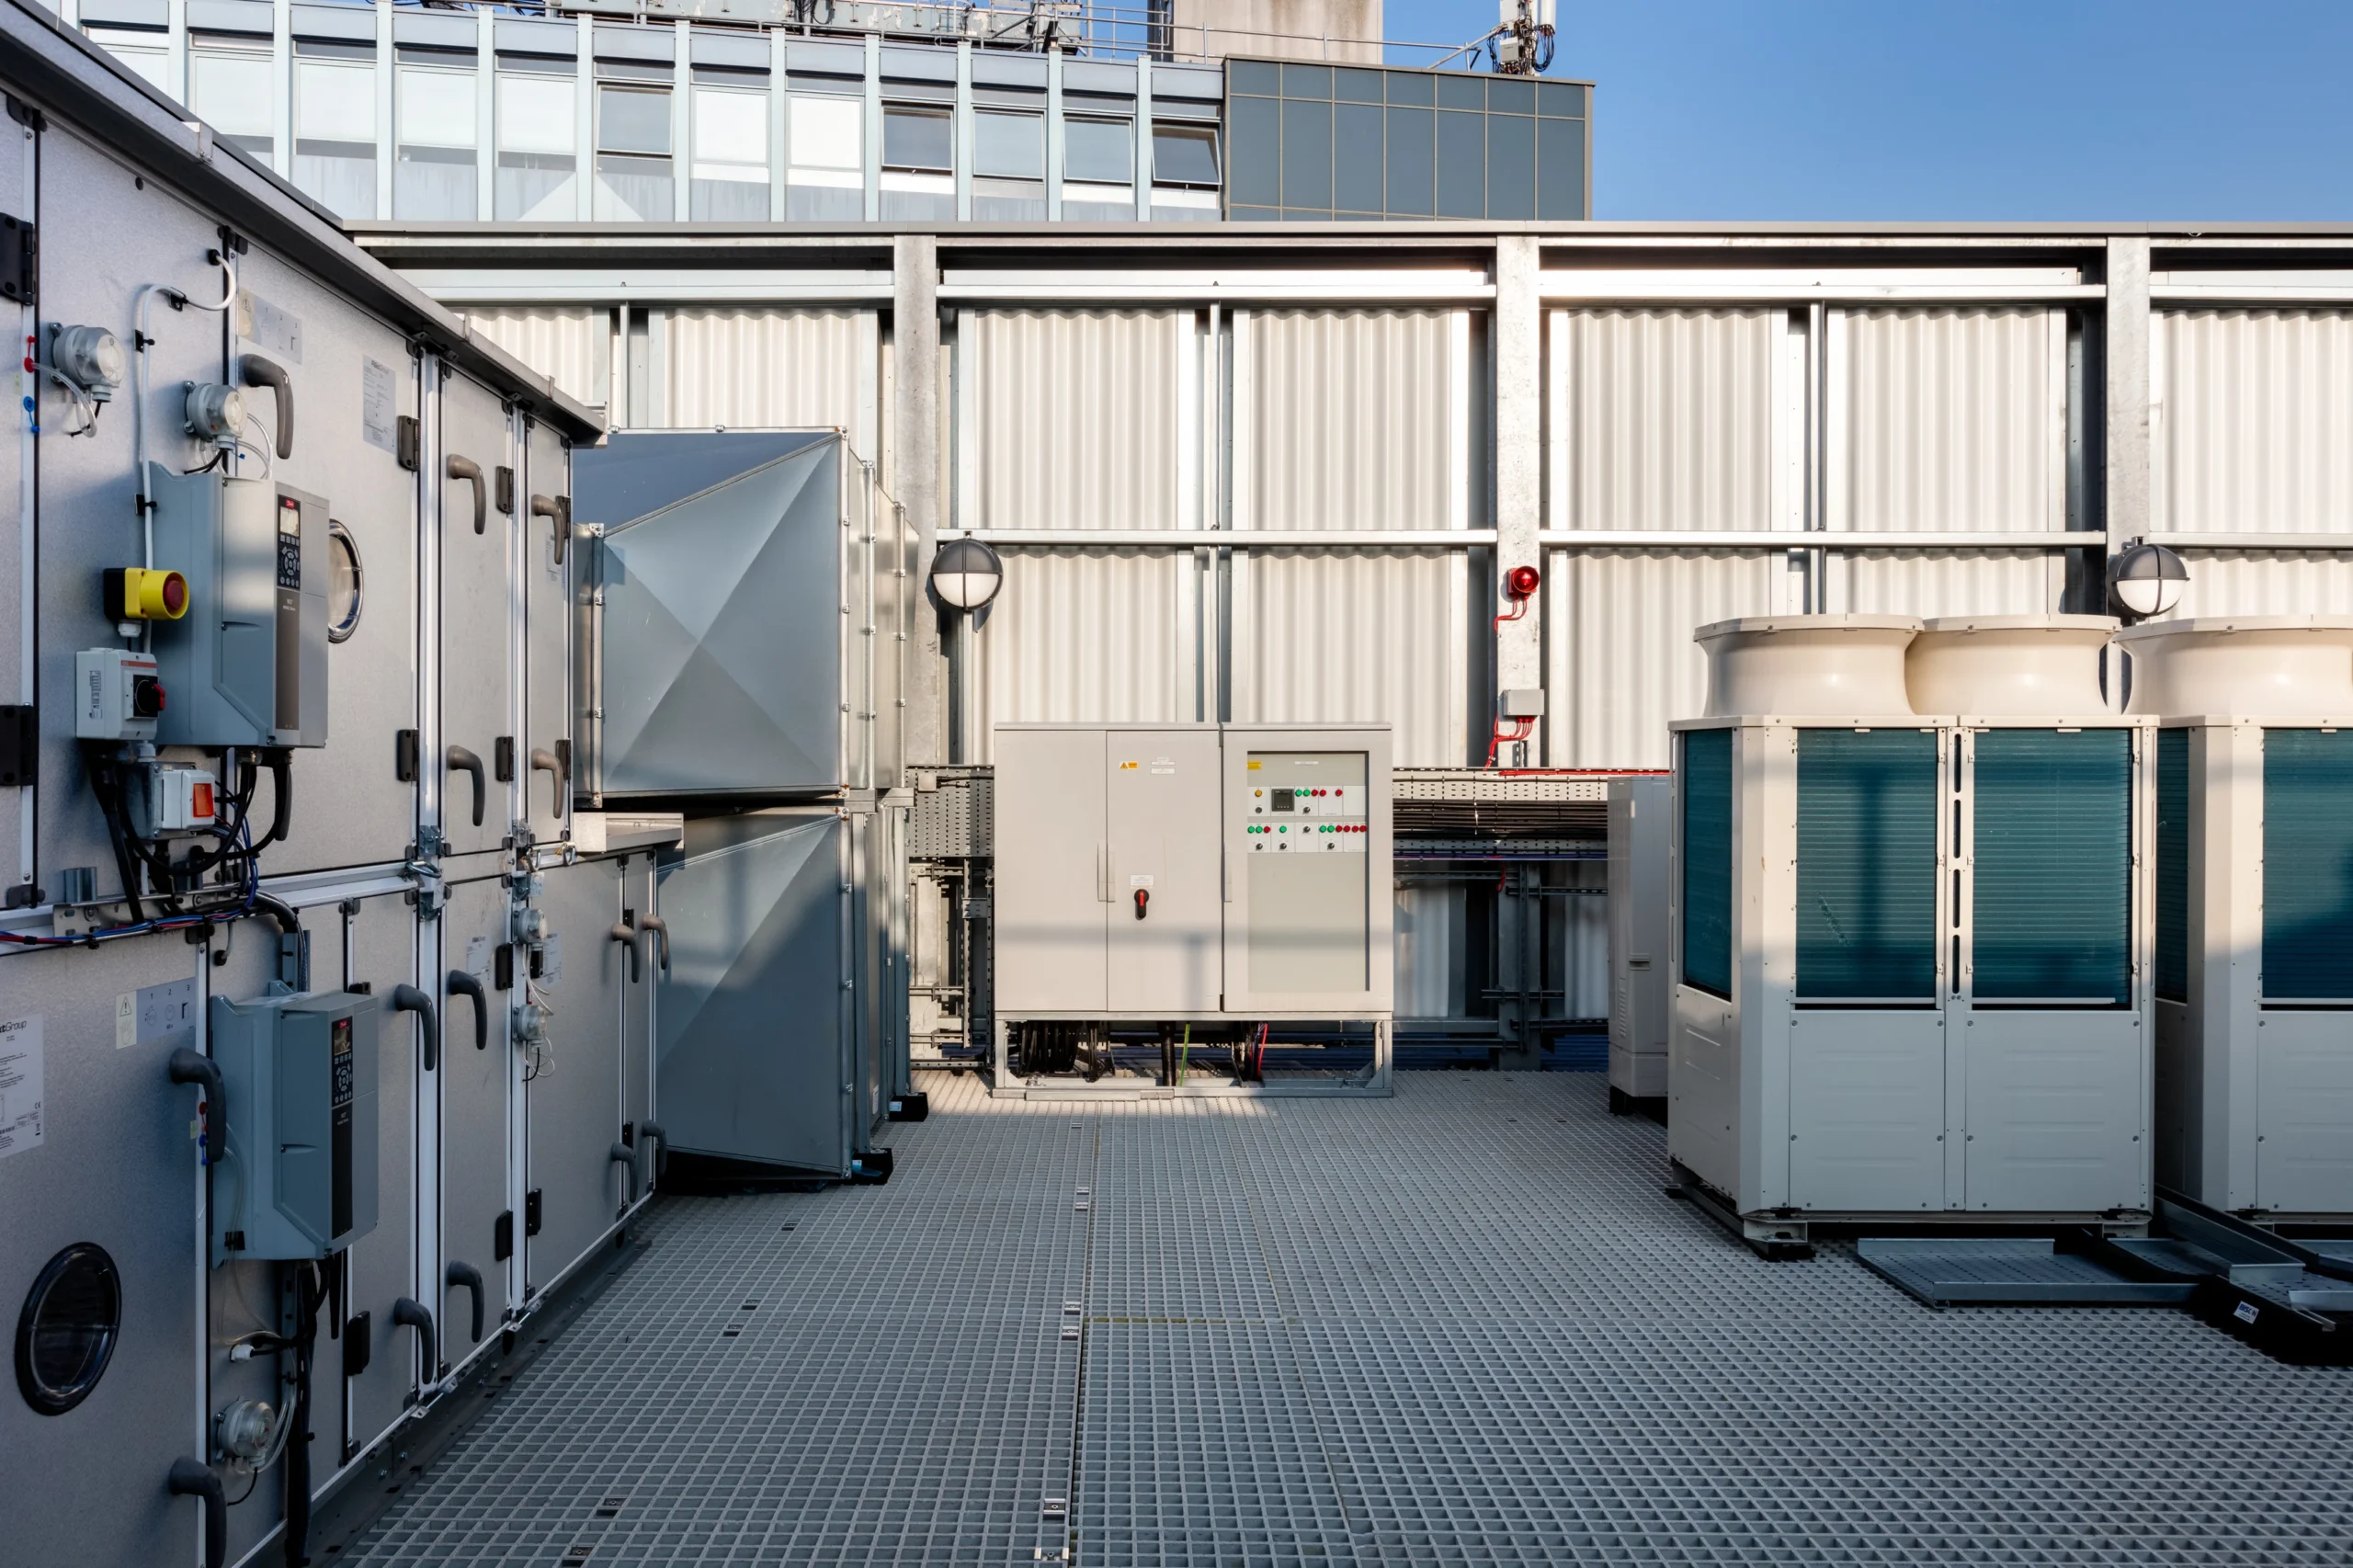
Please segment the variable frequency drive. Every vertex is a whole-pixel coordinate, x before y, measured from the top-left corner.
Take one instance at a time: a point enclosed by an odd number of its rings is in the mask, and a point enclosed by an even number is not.
[[[150,623],[163,702],[153,717],[156,744],[203,746],[324,746],[327,739],[327,509],[324,500],[270,482],[203,473],[182,475],[151,464],[155,560],[186,577],[186,613]]]
[[[313,1259],[331,1256],[374,1229],[378,1219],[378,1001],[369,994],[340,992],[316,994],[280,994],[242,1002],[215,997],[210,1007],[211,1059],[220,1074],[217,1097],[205,1113],[208,1147],[213,1150],[212,1255],[215,1264],[230,1259]]]

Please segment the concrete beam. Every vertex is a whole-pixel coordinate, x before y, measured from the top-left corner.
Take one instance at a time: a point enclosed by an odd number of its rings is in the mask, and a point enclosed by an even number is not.
[[[906,652],[905,756],[911,764],[948,761],[947,674],[937,615],[924,585],[941,522],[942,431],[940,385],[941,337],[938,297],[939,272],[937,238],[929,235],[906,235],[893,240],[892,334],[894,369],[883,483],[904,509],[915,541],[911,561],[915,609]]]
[[[1509,608],[1501,580],[1514,566],[1542,565],[1542,306],[1540,290],[1540,247],[1534,235],[1504,235],[1496,241],[1495,297],[1492,335],[1495,384],[1495,496],[1496,538],[1495,598],[1490,613],[1498,616]],[[1540,596],[1520,617],[1496,626],[1493,665],[1497,689],[1541,687],[1543,675]],[[1538,721],[1527,737],[1525,756],[1531,764],[1543,756],[1543,722]],[[1498,747],[1498,762],[1513,761],[1511,745]]]

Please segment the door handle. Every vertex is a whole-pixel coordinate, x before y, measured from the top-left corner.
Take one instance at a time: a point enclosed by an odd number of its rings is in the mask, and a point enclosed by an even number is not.
[[[423,1071],[429,1072],[438,1071],[439,1050],[438,1023],[432,998],[421,990],[406,983],[394,986],[391,999],[391,1010],[414,1012],[418,1015],[421,1040]]]
[[[475,1044],[478,1051],[485,1050],[488,1009],[483,985],[479,977],[464,970],[451,970],[447,976],[446,988],[452,996],[462,995],[470,997],[473,1006]]]
[[[484,1281],[479,1268],[461,1261],[451,1261],[447,1264],[445,1270],[445,1290],[463,1287],[471,1293],[471,1340],[478,1344],[483,1337]]]
[[[531,516],[550,517],[553,530],[553,560],[559,567],[564,563],[569,535],[571,530],[570,500],[568,496],[550,496],[535,494],[529,500]]]
[[[222,1568],[226,1559],[227,1511],[222,1483],[209,1466],[197,1460],[182,1458],[174,1461],[167,1477],[167,1492],[174,1496],[195,1496],[201,1501],[204,1516],[204,1562],[207,1568]]]
[[[531,767],[536,771],[545,771],[551,775],[551,814],[560,818],[563,812],[563,792],[565,769],[555,754],[545,748],[533,748],[530,756]]]
[[[1134,891],[1135,915],[1138,921],[1145,920],[1150,895],[1150,889],[1139,887]]]
[[[657,969],[665,974],[670,969],[670,942],[665,920],[656,915],[647,914],[639,916],[640,929],[654,934],[658,939]]]
[[[452,744],[446,749],[446,766],[449,770],[471,772],[473,790],[472,818],[472,825],[478,827],[482,825],[486,798],[485,771],[481,758],[465,746]]]
[[[632,982],[642,982],[642,950],[638,939],[640,934],[633,926],[618,923],[609,927],[608,935],[611,940],[624,944],[629,949]]]
[[[485,532],[486,516],[486,496],[483,473],[479,463],[468,458],[453,453],[446,459],[446,475],[452,480],[471,481],[473,502],[473,532],[480,536]]]

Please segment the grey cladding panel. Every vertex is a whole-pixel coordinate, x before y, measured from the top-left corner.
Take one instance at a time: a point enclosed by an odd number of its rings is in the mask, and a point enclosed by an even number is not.
[[[601,790],[621,796],[831,790],[845,779],[840,443],[825,443],[763,464],[608,532],[600,542],[598,568],[603,591]],[[583,468],[582,492],[594,495],[603,488],[601,471]]]
[[[826,814],[733,819],[728,840],[662,867],[659,891],[672,941],[672,968],[662,985],[655,1050],[661,1121],[676,1150],[847,1174],[848,1116],[842,1091],[851,1074],[845,1049],[843,819]]]

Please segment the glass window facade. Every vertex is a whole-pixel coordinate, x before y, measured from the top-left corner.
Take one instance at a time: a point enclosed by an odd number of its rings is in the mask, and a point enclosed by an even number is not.
[[[881,183],[881,215],[885,221],[947,222],[955,218],[954,156],[954,124],[952,111],[945,107],[886,104],[883,109],[882,174]]]
[[[340,218],[376,218],[377,119],[373,50],[337,51],[340,57],[298,58],[295,62],[293,184]]]
[[[274,153],[275,65],[266,40],[248,45],[191,39],[188,52],[188,107],[212,127],[218,139],[240,149],[267,165]]]
[[[83,29],[131,70],[186,101],[222,141],[277,168],[339,217],[426,222],[667,221],[853,222],[873,216],[913,222],[1155,220],[1580,219],[1588,215],[1590,88],[1586,84],[1484,74],[1233,58],[1220,65],[1098,56],[985,51],[960,89],[949,43],[883,38],[877,61],[855,41],[854,24],[787,30],[784,71],[772,74],[772,42],[748,47],[745,30],[599,19],[594,62],[574,58],[565,28],[495,33],[495,54],[482,52],[471,29],[401,35],[390,59],[359,29],[297,28],[289,54],[224,14],[190,15],[185,50],[127,11]],[[278,146],[278,112],[291,104],[291,146]]]
[[[1587,90],[1584,85],[1529,78],[1233,60],[1228,62],[1228,216],[1240,220],[1429,218],[1483,220],[1582,219],[1589,216],[1586,175]]]
[[[863,217],[863,105],[860,99],[845,96],[793,94],[788,100],[788,175],[786,219],[797,221],[855,221]]]
[[[982,109],[974,115],[974,155],[972,215],[978,221],[1016,222],[1040,221],[1047,216],[1044,182],[1045,160],[1045,123],[1042,115]]]
[[[571,76],[525,74],[502,69],[497,80],[495,99],[497,150],[494,214],[501,221],[559,221],[577,219],[576,80]]]
[[[472,70],[436,69],[403,63],[396,68],[394,110],[398,130],[393,196],[393,217],[412,221],[466,221],[478,216],[476,74]]]
[[[675,216],[671,134],[671,93],[666,89],[633,85],[599,84],[597,90],[596,187],[593,215],[599,221],[671,222]]]
[[[697,85],[693,91],[691,217],[696,221],[766,221],[770,215],[770,187],[768,119],[769,101],[767,92]]]

